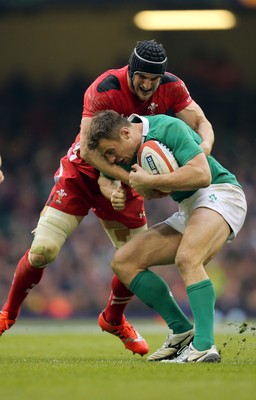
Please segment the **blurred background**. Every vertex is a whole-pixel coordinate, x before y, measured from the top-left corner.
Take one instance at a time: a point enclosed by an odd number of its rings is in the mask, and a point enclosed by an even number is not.
[[[168,70],[184,80],[193,98],[203,109],[214,128],[216,138],[212,154],[236,175],[246,192],[248,204],[248,214],[244,227],[232,244],[228,244],[208,267],[208,273],[214,282],[217,294],[217,317],[222,320],[230,320],[256,317],[256,176],[255,137],[256,115],[256,0],[200,0],[117,1],[48,0],[0,0],[0,152],[2,156],[5,181],[0,187],[0,306],[5,302],[17,263],[31,243],[33,230],[53,184],[53,176],[59,164],[59,160],[67,151],[79,130],[85,89],[96,77],[108,69],[125,66],[136,41],[154,38],[166,48],[169,60]],[[28,317],[83,318],[96,316],[104,307],[109,295],[112,275],[110,267],[113,248],[95,216],[91,213],[68,239],[56,261],[48,267],[40,284],[31,291],[23,306],[21,316]],[[204,8],[229,10],[235,15],[236,25],[231,29],[211,30],[142,30],[134,24],[134,15],[141,10],[182,10],[190,9],[199,10]],[[155,268],[168,282],[174,295],[184,310],[190,314],[185,289],[174,266]],[[149,225],[162,220],[177,209],[170,199],[146,202]],[[151,310],[134,298],[127,308],[126,314],[141,317],[155,317]]]

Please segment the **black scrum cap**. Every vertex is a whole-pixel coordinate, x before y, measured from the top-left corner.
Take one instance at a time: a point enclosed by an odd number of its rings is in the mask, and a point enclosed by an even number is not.
[[[129,75],[132,80],[134,73],[138,72],[154,74],[155,75],[164,75],[167,67],[167,55],[165,50],[162,45],[153,40],[145,41],[138,42],[131,55],[129,60],[128,67]]]

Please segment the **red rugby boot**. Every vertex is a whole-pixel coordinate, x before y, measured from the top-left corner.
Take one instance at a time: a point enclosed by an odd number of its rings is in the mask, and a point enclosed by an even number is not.
[[[124,315],[120,325],[114,325],[110,324],[106,321],[102,311],[98,319],[98,323],[102,330],[110,333],[118,337],[124,344],[125,348],[133,352],[133,354],[139,354],[142,356],[147,353],[148,353],[149,349],[147,343],[144,339],[133,327],[126,319]]]
[[[7,330],[11,328],[13,326],[16,321],[17,320],[12,320],[8,318],[8,312],[6,311],[0,311],[0,336]]]

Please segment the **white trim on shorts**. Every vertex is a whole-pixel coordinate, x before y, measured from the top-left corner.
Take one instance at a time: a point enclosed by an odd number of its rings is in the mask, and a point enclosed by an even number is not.
[[[179,211],[175,213],[165,220],[164,223],[172,227],[179,232],[183,234],[191,214],[195,209],[202,207],[208,208],[217,211],[225,220],[229,225],[232,231],[227,240],[230,243],[236,236],[244,224],[247,210],[247,205],[245,195],[243,191],[240,187],[230,184],[224,183],[222,184],[211,184],[209,187],[197,190],[192,196],[179,203]]]

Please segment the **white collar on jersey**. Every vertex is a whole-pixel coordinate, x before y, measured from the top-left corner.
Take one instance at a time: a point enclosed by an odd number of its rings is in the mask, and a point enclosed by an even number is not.
[[[133,113],[126,119],[130,122],[131,122],[136,118],[140,119],[143,124],[142,137],[142,144],[144,143],[147,135],[149,131],[149,120],[144,117],[137,114]]]

